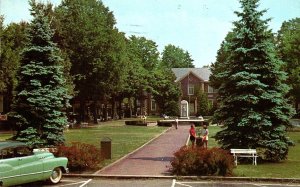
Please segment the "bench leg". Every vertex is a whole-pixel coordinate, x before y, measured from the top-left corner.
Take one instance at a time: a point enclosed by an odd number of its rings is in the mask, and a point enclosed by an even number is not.
[[[234,156],[235,167],[236,165],[237,167],[237,156]]]

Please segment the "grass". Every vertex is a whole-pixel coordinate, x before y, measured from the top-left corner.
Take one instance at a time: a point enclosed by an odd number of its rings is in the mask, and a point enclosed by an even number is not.
[[[288,132],[288,136],[294,141],[295,145],[290,147],[288,156],[287,160],[283,161],[279,163],[260,163],[259,162],[257,166],[249,165],[238,165],[234,171],[235,175],[240,176],[255,177],[280,178],[300,178],[300,159],[299,155],[300,151],[300,132],[295,131],[297,132]]]
[[[65,132],[65,136],[67,144],[74,142],[82,142],[94,145],[100,147],[101,140],[106,137],[112,139],[112,159],[104,162],[102,166],[104,166],[117,160],[127,154],[133,151],[167,129],[168,128],[162,127],[152,127],[130,126],[125,126],[125,121],[109,121],[97,126],[91,128],[75,129],[70,129],[69,131]]]
[[[0,141],[3,141],[8,139],[12,137],[12,134],[10,133],[1,133],[0,137]]]
[[[300,156],[299,158],[300,150],[300,128],[295,128],[288,132],[288,137],[294,141],[295,145],[290,147],[288,156],[287,160],[285,160],[279,163],[258,163],[258,166],[251,165],[251,161],[249,161],[249,164],[239,164],[234,170],[234,175],[242,177],[255,177],[278,178],[300,178]],[[215,126],[210,126],[209,129],[210,137],[211,137],[222,128]],[[209,138],[209,147],[213,147],[218,146],[217,142],[213,138]]]
[[[64,133],[67,145],[73,142],[81,142],[91,144],[96,146],[100,148],[101,140],[106,137],[112,139],[112,160],[106,160],[102,163],[102,167],[111,163],[117,160],[127,154],[133,151],[141,146],[167,129],[166,127],[159,127],[155,126],[153,127],[131,126],[125,126],[124,120],[120,120],[116,121],[101,122],[100,125],[94,126],[88,128],[70,129]],[[9,133],[5,133],[0,135],[0,140],[5,140],[13,136]]]

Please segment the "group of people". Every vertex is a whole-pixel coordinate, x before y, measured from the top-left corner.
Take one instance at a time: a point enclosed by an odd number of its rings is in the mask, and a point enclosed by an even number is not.
[[[192,124],[190,129],[189,132],[190,136],[190,140],[192,144],[192,147],[195,147],[195,142],[197,141],[201,141],[201,143],[206,150],[208,146],[208,138],[209,132],[206,125],[203,125],[203,130],[199,133],[199,137],[197,136],[196,129],[194,124]]]

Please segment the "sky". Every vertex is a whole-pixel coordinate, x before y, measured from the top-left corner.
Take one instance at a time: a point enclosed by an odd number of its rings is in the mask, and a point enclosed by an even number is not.
[[[190,53],[196,67],[201,67],[205,65],[209,65],[215,61],[217,52],[226,35],[233,27],[232,22],[239,20],[233,11],[240,11],[240,5],[238,0],[102,0],[105,6],[109,7],[109,11],[113,11],[117,23],[116,27],[128,37],[132,35],[141,36],[154,41],[158,45],[158,49],[161,53],[166,45],[171,44],[181,48]],[[269,23],[269,27],[274,33],[278,31],[283,22],[300,16],[300,0],[260,0],[259,10],[268,9],[263,18],[273,18]],[[31,17],[29,11],[29,5],[27,0],[0,0],[0,14],[4,16],[4,24],[8,24],[12,22],[26,21],[30,21]],[[51,1],[56,6],[60,4],[61,0],[39,0],[43,2]]]

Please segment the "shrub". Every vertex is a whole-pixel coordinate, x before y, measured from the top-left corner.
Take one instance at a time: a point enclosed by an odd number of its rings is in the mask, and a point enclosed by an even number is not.
[[[101,152],[99,148],[97,148],[93,145],[77,142],[72,142],[71,146],[60,146],[58,147],[56,155],[59,156],[63,156],[68,158],[68,168],[72,171],[92,170],[98,168],[98,164],[103,160],[104,160],[101,156]]]
[[[158,127],[159,126],[171,127],[173,124],[173,122],[169,121],[158,120],[157,123]]]
[[[145,121],[141,120],[132,120],[130,121],[125,121],[126,126],[127,125],[140,126],[147,126],[147,123]]]
[[[175,158],[171,163],[172,168],[171,169],[172,173],[176,175],[196,175],[201,176],[214,175],[231,176],[233,172],[234,164],[234,160],[232,155],[228,151],[218,148],[207,149],[201,148],[193,148],[185,146],[178,151],[174,154]]]

